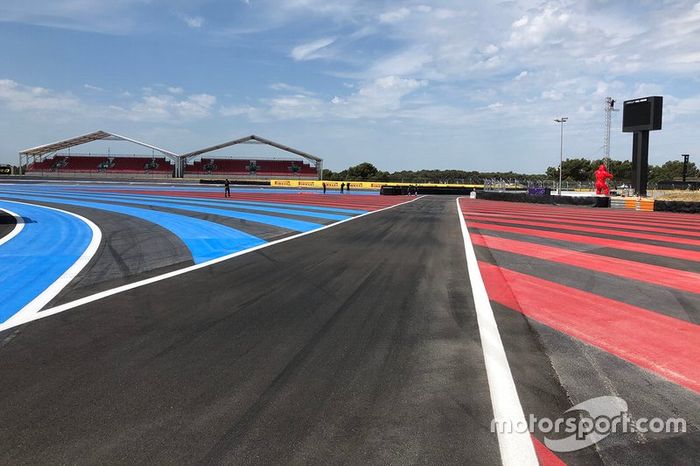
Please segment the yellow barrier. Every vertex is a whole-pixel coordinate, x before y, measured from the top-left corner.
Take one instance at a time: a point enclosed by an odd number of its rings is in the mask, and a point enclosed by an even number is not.
[[[654,211],[654,200],[652,199],[641,199],[640,198],[638,206],[636,210],[649,212]]]
[[[621,208],[647,212],[654,211],[654,199],[638,198],[620,198],[612,197],[611,200],[611,207],[616,208]]]
[[[375,189],[377,190],[386,185],[397,186],[403,186],[438,187],[452,187],[475,188],[483,188],[483,185],[467,184],[446,184],[424,183],[379,182],[339,181],[303,180],[270,180],[270,185],[276,187],[300,188],[321,189],[325,182],[327,189],[340,189],[341,183],[349,184],[350,189]]]
[[[628,209],[636,209],[637,207],[637,199],[635,198],[624,199],[624,207]]]

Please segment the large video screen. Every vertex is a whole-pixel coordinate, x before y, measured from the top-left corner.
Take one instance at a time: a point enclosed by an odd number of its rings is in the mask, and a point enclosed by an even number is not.
[[[659,96],[654,96],[625,101],[623,107],[623,132],[657,130],[661,129],[661,115],[663,98]]]

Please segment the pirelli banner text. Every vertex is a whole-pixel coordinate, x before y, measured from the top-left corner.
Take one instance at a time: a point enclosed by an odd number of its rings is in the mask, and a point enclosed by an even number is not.
[[[324,182],[328,190],[339,190],[342,183],[349,184],[351,190],[355,189],[368,190],[378,190],[383,186],[389,185],[394,186],[407,186],[412,185],[426,187],[457,187],[480,188],[484,185],[448,184],[416,183],[384,182],[370,182],[348,181],[332,181],[310,180],[270,180],[270,185],[276,187],[321,189]]]

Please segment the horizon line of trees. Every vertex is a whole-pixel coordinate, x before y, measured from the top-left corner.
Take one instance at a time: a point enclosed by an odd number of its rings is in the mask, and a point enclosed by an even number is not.
[[[378,170],[372,163],[364,162],[337,172],[327,169],[323,169],[323,179],[331,181],[366,181],[432,183],[454,183],[481,184],[490,182],[494,180],[502,180],[526,182],[533,181],[559,181],[559,166],[548,167],[542,174],[529,174],[513,172],[487,172],[456,170],[427,170],[404,170],[392,172]],[[562,166],[562,181],[579,182],[594,181],[594,173],[604,160],[598,159],[570,158],[563,161]],[[681,179],[683,170],[683,161],[672,160],[659,165],[649,167],[649,183],[655,183]],[[608,165],[608,170],[614,175],[613,184],[630,184],[632,175],[632,162],[627,160],[623,161],[611,159]],[[688,179],[700,177],[700,170],[692,161],[688,166]]]

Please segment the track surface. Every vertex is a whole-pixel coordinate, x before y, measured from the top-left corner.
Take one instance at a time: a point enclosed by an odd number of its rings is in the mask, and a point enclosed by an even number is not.
[[[455,206],[440,199],[406,205],[303,238],[275,246],[151,286],[147,286],[19,328],[1,350],[0,372],[7,375],[0,386],[0,436],[6,446],[0,455],[1,462],[166,462],[257,462],[327,463],[344,462],[494,463],[498,457],[496,437],[485,429],[492,416],[475,318],[472,312]]]
[[[427,197],[155,283],[129,290],[0,333],[0,463],[140,463],[334,464],[499,464],[498,440],[490,430],[493,411],[465,260],[458,205],[451,197]],[[541,464],[694,464],[700,457],[698,347],[700,222],[696,216],[623,212],[461,200],[524,413],[556,419],[575,404],[597,396],[612,395],[626,399],[632,417],[683,417],[689,426],[686,434],[614,434],[590,448],[555,455],[543,448],[544,434],[533,432]],[[83,186],[57,189],[34,186],[27,190],[0,186],[0,198],[41,197],[31,203],[63,207],[93,220],[103,232],[103,242],[91,263],[50,305],[194,263],[186,238],[152,222],[108,210],[114,204],[186,216],[250,234],[264,242],[299,233],[273,224],[228,216],[251,213],[328,225],[339,219],[308,216],[310,211],[348,218],[407,200],[387,197],[355,195],[345,196],[233,190],[234,200],[224,202],[216,190]],[[77,196],[87,196],[106,209],[66,204]]]
[[[47,304],[49,308],[99,292],[195,264],[200,264],[295,234],[314,231],[330,224],[401,202],[406,199],[354,193],[350,195],[325,195],[286,190],[234,189],[231,197],[225,199],[220,189],[188,187],[70,184],[26,184],[22,185],[0,184],[0,208],[22,208],[26,219],[22,233],[0,249],[0,257],[6,258],[0,267],[0,279],[12,284],[15,303],[0,304],[0,329],[26,320],[26,316],[34,314],[21,306],[34,300],[85,251],[90,236],[82,243],[75,241],[72,231],[89,230],[86,223],[67,213],[56,212],[52,207],[80,215],[94,222],[104,237],[97,252],[87,265]],[[64,224],[76,224],[71,228],[60,228],[49,216],[55,217]],[[31,273],[18,269],[13,264],[20,260]],[[29,263],[29,258],[40,262],[41,269]],[[51,248],[59,250],[62,254],[49,253]],[[3,217],[8,227],[10,221],[5,213]],[[50,270],[52,274],[41,272],[44,268]]]
[[[568,408],[595,396],[611,395],[626,399],[631,417],[683,417],[688,423],[688,434],[614,434],[592,448],[559,456],[570,463],[595,462],[626,464],[638,461],[654,464],[691,464],[700,458],[700,328],[700,246],[700,217],[687,215],[557,207],[462,199],[460,203],[467,223],[525,412],[555,419]]]

